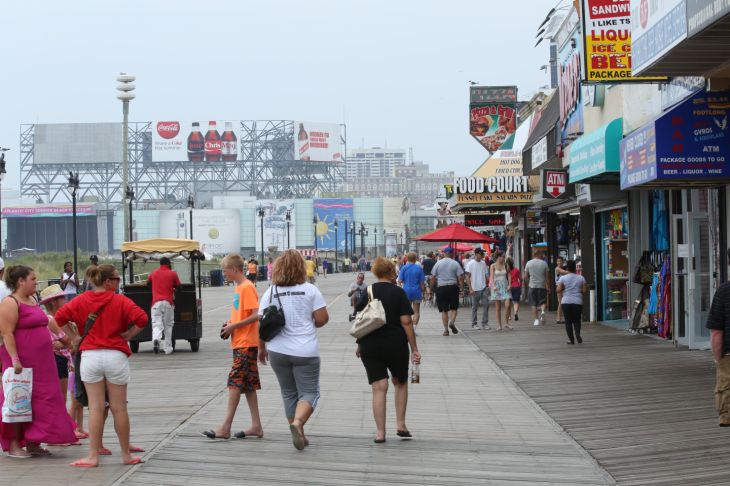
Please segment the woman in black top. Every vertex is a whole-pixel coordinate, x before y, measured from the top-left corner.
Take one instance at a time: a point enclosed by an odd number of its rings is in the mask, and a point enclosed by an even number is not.
[[[408,390],[409,355],[414,364],[420,363],[421,356],[418,350],[411,318],[413,311],[405,291],[393,283],[397,276],[395,266],[391,261],[379,256],[373,261],[372,272],[378,280],[372,287],[373,297],[381,301],[386,314],[386,324],[357,341],[358,346],[356,354],[363,361],[373,393],[373,412],[377,430],[375,443],[385,443],[386,394],[388,389],[388,370],[395,388],[396,424],[397,436],[404,438],[412,437],[405,424]],[[368,293],[364,291],[356,307],[356,312],[361,311],[368,303]]]

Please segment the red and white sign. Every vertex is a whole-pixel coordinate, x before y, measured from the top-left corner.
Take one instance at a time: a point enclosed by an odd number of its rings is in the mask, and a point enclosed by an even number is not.
[[[294,126],[294,131],[295,151],[294,156],[295,160],[325,162],[342,162],[343,160],[341,149],[341,138],[340,125],[337,124],[295,121]]]
[[[545,176],[546,190],[547,194],[554,198],[558,198],[566,192],[567,182],[567,175],[565,171],[557,171],[545,170]]]
[[[171,139],[175,138],[178,134],[180,130],[180,123],[176,121],[165,122],[161,121],[157,123],[156,128],[158,135],[164,139]]]
[[[152,162],[177,162],[181,161],[204,162],[237,161],[239,157],[238,142],[241,136],[240,129],[241,121],[202,120],[197,121],[176,120],[172,121],[157,121],[152,123]]]

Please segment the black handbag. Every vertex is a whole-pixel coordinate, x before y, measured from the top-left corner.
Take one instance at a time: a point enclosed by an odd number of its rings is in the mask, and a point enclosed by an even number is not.
[[[88,405],[88,396],[86,392],[85,386],[81,378],[80,365],[81,367],[81,353],[80,348],[86,336],[87,336],[99,314],[105,305],[103,305],[94,313],[89,314],[85,326],[84,333],[79,344],[75,355],[74,356],[74,397],[82,406],[87,407]]]
[[[285,317],[284,313],[278,292],[276,294],[279,306],[272,304],[273,293],[277,291],[275,286],[270,289],[270,305],[264,309],[262,316],[259,321],[259,335],[260,339],[266,342],[269,342],[283,330],[285,326]]]

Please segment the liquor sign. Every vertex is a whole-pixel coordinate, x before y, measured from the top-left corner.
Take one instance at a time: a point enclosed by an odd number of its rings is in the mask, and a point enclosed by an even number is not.
[[[687,9],[685,0],[630,0],[631,12],[632,52],[632,68],[634,74],[639,74],[644,71],[676,45],[687,37]]]
[[[580,57],[580,48],[582,41],[579,33],[577,13],[572,9],[555,36],[563,41],[558,47],[558,68],[560,104],[560,117],[561,139],[563,144],[574,139],[583,133],[583,109],[581,84],[582,74],[582,65]]]
[[[728,119],[730,112],[730,91],[716,92],[708,92],[702,91],[638,131],[635,136],[628,137],[621,143],[621,185],[622,189],[653,181],[669,180],[673,184],[677,184],[681,181],[705,181],[730,178],[730,169],[727,164],[727,160],[730,155],[730,126]]]
[[[505,214],[494,214],[490,215],[478,214],[466,214],[464,217],[464,225],[468,227],[481,227],[488,226],[492,227],[505,225]]]
[[[193,121],[168,120],[166,121],[152,121],[152,162],[177,162],[181,161],[202,162],[231,162],[240,160],[239,140],[241,123],[237,121]]]
[[[501,149],[508,149],[512,148],[517,122],[516,118],[517,86],[502,86],[498,87],[470,87],[470,103],[469,108],[470,118],[470,134],[487,150],[491,153]]]
[[[601,83],[642,82],[653,82],[666,81],[667,77],[633,77],[632,72],[630,0],[583,0],[582,12],[583,24],[585,81]]]
[[[295,148],[294,159],[304,161],[333,162],[342,162],[343,158],[341,148],[341,142],[340,125],[336,124],[296,121],[294,124],[294,142]]]

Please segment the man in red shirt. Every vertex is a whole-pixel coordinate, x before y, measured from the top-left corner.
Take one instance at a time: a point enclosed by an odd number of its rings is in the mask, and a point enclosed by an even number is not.
[[[152,329],[153,349],[155,354],[159,354],[160,342],[164,337],[163,350],[166,355],[173,354],[172,339],[174,320],[174,291],[180,287],[181,283],[176,272],[171,269],[171,263],[168,257],[161,257],[160,262],[160,267],[152,272],[148,278],[148,284],[152,289],[152,304],[151,311]]]

